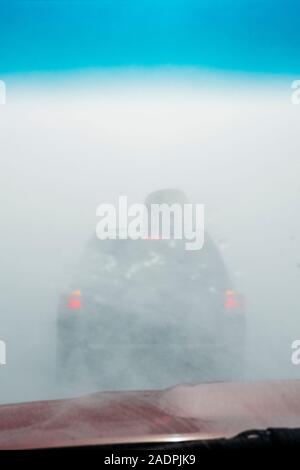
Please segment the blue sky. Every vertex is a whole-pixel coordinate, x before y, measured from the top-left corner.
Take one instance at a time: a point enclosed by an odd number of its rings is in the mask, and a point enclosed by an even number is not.
[[[300,5],[298,0],[95,0],[56,0],[0,0],[0,74],[42,71],[59,71],[91,68],[141,66],[147,67],[171,65],[273,74],[300,74],[300,29],[299,25]]]

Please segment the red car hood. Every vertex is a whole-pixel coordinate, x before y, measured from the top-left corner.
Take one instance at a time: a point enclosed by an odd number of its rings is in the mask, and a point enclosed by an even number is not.
[[[74,399],[47,401],[0,406],[0,449],[17,449],[98,444],[140,442],[162,440],[205,439],[223,437],[230,437],[242,431],[250,429],[264,429],[270,427],[300,427],[300,381],[270,381],[253,383],[220,383],[178,386],[164,391],[122,392],[102,392]]]

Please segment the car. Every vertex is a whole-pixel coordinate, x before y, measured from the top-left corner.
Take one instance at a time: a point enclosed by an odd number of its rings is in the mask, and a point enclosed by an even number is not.
[[[179,383],[219,380],[241,379],[244,371],[244,355],[246,324],[245,311],[243,298],[236,291],[218,249],[207,232],[203,248],[197,251],[187,251],[183,240],[155,238],[137,239],[113,239],[99,240],[96,236],[91,239],[86,248],[69,290],[61,295],[57,316],[57,370],[61,381],[91,380],[104,389],[161,388]]]
[[[141,466],[144,461],[150,464],[150,454],[164,458],[169,455],[194,456],[199,465],[207,453],[210,459],[219,455],[220,450],[235,461],[238,450],[248,450],[247,454],[257,462],[257,450],[267,450],[269,458],[280,450],[294,449],[299,452],[300,438],[300,407],[299,402],[300,380],[279,380],[236,383],[216,383],[188,385],[179,385],[166,390],[99,392],[70,399],[46,400],[0,406],[0,462],[11,461],[38,463],[45,462],[58,462],[65,456],[70,464],[82,459],[83,465],[92,458],[101,463],[122,463],[112,458],[139,456]],[[285,461],[290,455],[285,453]],[[176,466],[181,467],[177,459]],[[229,449],[236,452],[229,454]]]

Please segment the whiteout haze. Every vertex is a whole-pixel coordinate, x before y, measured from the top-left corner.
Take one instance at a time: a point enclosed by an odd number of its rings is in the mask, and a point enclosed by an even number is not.
[[[180,240],[187,240],[185,244],[186,250],[199,250],[203,247],[204,241],[204,205],[187,203],[183,204],[176,203],[172,204],[152,204],[148,207],[144,204],[134,204],[128,205],[128,200],[127,196],[119,196],[117,209],[114,204],[100,204],[96,211],[96,215],[101,218],[96,227],[96,234],[99,239],[125,239],[129,238],[133,240],[148,238],[154,239],[159,238],[166,240],[173,238]]]

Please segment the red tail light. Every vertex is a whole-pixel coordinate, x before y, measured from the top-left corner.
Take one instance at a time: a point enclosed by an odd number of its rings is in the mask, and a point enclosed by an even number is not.
[[[241,306],[241,302],[239,297],[235,292],[231,290],[227,290],[225,293],[225,298],[224,307],[229,310],[235,309],[240,307]]]
[[[72,310],[76,310],[81,308],[82,304],[81,299],[81,292],[79,291],[73,291],[68,299],[68,308]]]

